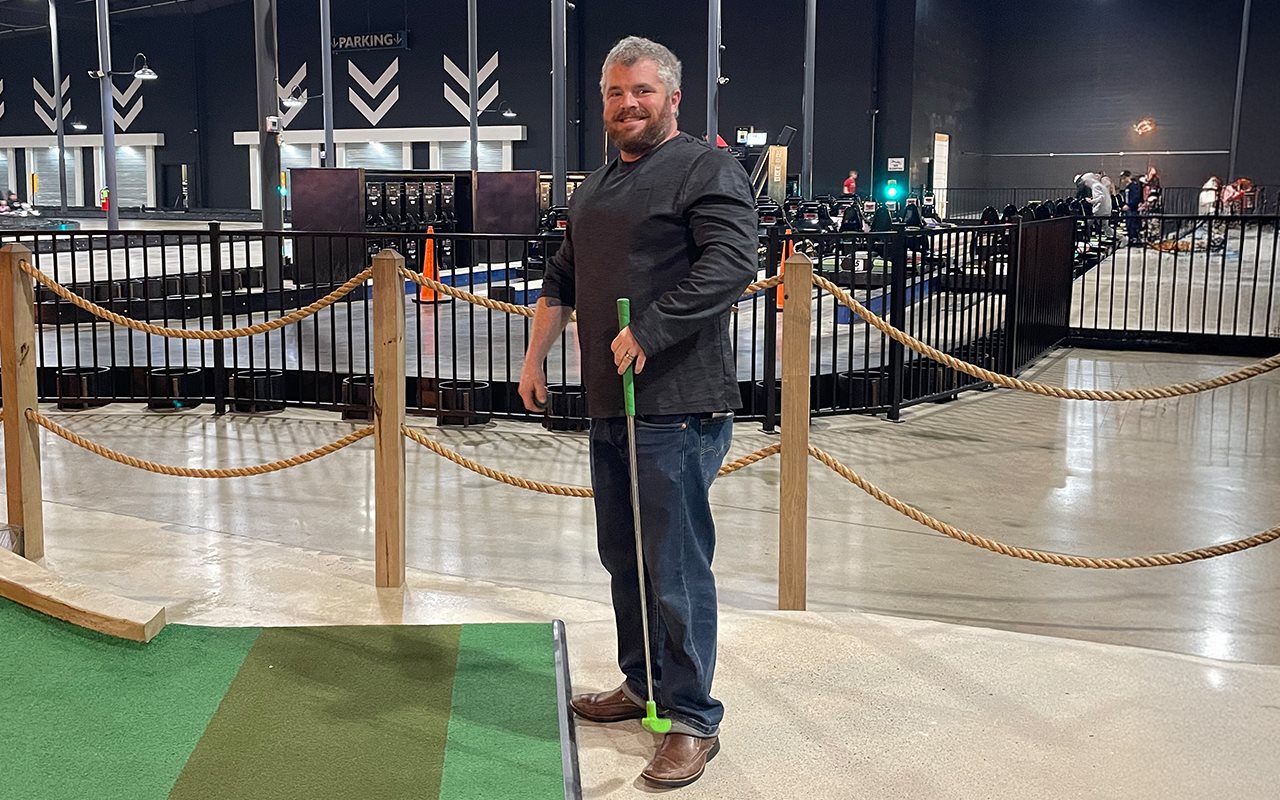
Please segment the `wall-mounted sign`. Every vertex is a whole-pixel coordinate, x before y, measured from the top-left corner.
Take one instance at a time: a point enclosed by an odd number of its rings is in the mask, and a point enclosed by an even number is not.
[[[331,40],[331,51],[336,52],[393,49],[409,49],[409,34],[408,30],[337,36],[333,36]]]
[[[888,171],[894,172],[897,171],[905,171],[905,157],[901,157],[899,158],[888,158]]]

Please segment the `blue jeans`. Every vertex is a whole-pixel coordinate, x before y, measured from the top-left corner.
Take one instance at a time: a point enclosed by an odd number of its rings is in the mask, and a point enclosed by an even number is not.
[[[723,715],[723,705],[710,696],[717,647],[717,599],[711,564],[716,542],[708,492],[729,448],[732,435],[732,415],[719,416],[699,415],[642,416],[636,419],[637,463],[641,502],[641,520],[655,701],[673,721],[673,731],[703,737],[716,735]],[[590,435],[591,468],[600,559],[610,574],[618,643],[618,663],[625,677],[624,689],[633,700],[643,702],[647,693],[630,485],[626,418],[592,419]]]

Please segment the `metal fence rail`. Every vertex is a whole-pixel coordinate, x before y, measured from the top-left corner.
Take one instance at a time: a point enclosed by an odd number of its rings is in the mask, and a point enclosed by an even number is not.
[[[1114,250],[1077,281],[1073,294],[1070,337],[1073,342],[1097,346],[1131,345],[1248,354],[1269,354],[1280,348],[1280,287],[1275,260],[1280,252],[1280,217],[1177,217],[1168,215],[1145,222],[1142,246]]]
[[[978,218],[984,208],[990,206],[1000,211],[1007,205],[1011,204],[1020,209],[1030,203],[1074,197],[1076,190],[1070,183],[1053,187],[999,188],[949,188],[931,192],[923,189],[917,190],[922,196],[932,194],[947,218],[959,220]],[[1161,188],[1161,214],[1195,216],[1201,211],[1202,187],[1172,186]],[[1220,213],[1255,215],[1273,214],[1277,212],[1275,193],[1268,187],[1257,187],[1251,195],[1246,196],[1224,208],[1219,205],[1216,210]]]
[[[563,240],[556,235],[265,232],[222,229],[215,223],[206,229],[124,234],[61,232],[6,236],[31,248],[35,266],[80,295],[124,316],[167,326],[220,330],[276,319],[329,293],[365,267],[372,254],[387,246],[405,255],[408,269],[433,275],[441,282],[480,296],[528,307],[540,296],[544,266]],[[330,409],[358,418],[370,414],[372,302],[364,286],[298,324],[232,341],[170,340],[103,322],[40,286],[37,295],[40,399],[74,409],[114,401],[144,402],[160,411],[211,402],[217,411],[269,411],[286,405]],[[1069,219],[1011,225],[954,227],[926,230],[813,235],[767,230],[760,237],[758,275],[769,278],[794,249],[810,253],[816,269],[903,330],[945,352],[993,369],[1019,370],[1057,341],[1024,327],[1040,324],[1025,304],[1010,298],[1036,298],[1046,273],[1028,255],[1070,265],[1070,235],[1050,256],[1018,243],[1042,241],[1030,232],[1075,224]],[[573,325],[548,358],[551,417],[526,413],[516,392],[530,328],[530,319],[444,297],[406,281],[406,401],[409,412],[434,415],[444,424],[472,424],[494,416],[542,421],[552,427],[582,428],[585,411]],[[972,378],[914,356],[815,289],[812,413],[886,413],[893,418],[911,404],[946,398],[978,385]],[[776,426],[780,405],[780,291],[770,288],[736,302],[730,328],[745,416]]]

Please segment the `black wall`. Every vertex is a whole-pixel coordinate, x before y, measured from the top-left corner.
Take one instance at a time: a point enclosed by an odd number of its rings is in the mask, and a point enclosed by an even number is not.
[[[884,186],[888,156],[907,156],[911,172],[894,176],[918,186],[925,179],[934,130],[951,133],[951,186],[1065,186],[1076,171],[1103,168],[1112,173],[1158,163],[1167,185],[1199,185],[1209,173],[1226,175],[1227,155],[1016,158],[1010,153],[1208,149],[1229,148],[1242,0],[1168,0],[1005,3],[997,0],[826,0],[819,4],[814,169],[814,192],[837,192],[849,168],[861,171],[860,189]],[[248,150],[233,143],[233,132],[256,129],[251,1],[243,0],[197,14],[144,12],[112,15],[115,67],[128,67],[134,52],[144,50],[162,79],[142,87],[146,105],[129,132],[162,132],[166,138],[157,163],[191,166],[193,206],[246,207],[249,201]],[[594,169],[606,158],[597,76],[605,53],[624,34],[648,35],[672,47],[684,63],[681,129],[700,136],[705,130],[706,6],[701,2],[582,0],[569,13],[569,168]],[[462,126],[467,120],[444,100],[444,53],[466,70],[466,0],[399,3],[332,0],[334,34],[409,28],[412,49],[339,54],[334,59],[335,124],[340,128],[370,127],[348,100],[348,58],[374,80],[398,56],[400,98],[380,127]],[[723,0],[723,72],[731,81],[720,90],[720,134],[729,140],[739,124],[775,133],[787,124],[802,129],[804,1],[789,0],[763,5],[751,0]],[[515,168],[550,170],[550,8],[546,0],[480,0],[480,64],[498,50],[500,97],[520,114],[514,121],[483,114],[482,125],[516,123],[527,127],[527,140],[514,148]],[[1254,3],[1238,171],[1264,184],[1280,185],[1280,158],[1270,141],[1280,119],[1273,83],[1279,63],[1280,3]],[[48,133],[33,113],[32,75],[50,85],[47,31],[3,37],[0,76],[5,81],[0,136]],[[310,101],[290,126],[317,130],[321,125],[319,20],[315,0],[279,0],[280,78],[286,82],[305,61]],[[96,62],[96,32],[91,6],[63,4],[61,48],[64,74],[71,76],[72,115],[100,132],[96,83],[85,74]],[[1158,132],[1139,141],[1131,125],[1144,115],[1156,118]],[[801,171],[801,134],[790,147],[789,172]],[[872,112],[876,109],[875,164],[871,163]]]
[[[999,3],[999,13],[989,13],[989,55],[984,69],[989,80],[983,93],[984,139],[989,186],[1068,187],[1073,174],[1101,168],[1114,175],[1127,168],[1136,172],[1155,162],[1166,186],[1199,186],[1209,174],[1226,175],[1228,156],[1169,155],[1112,157],[1066,156],[1035,158],[998,156],[1010,153],[1131,152],[1141,150],[1228,150],[1243,0],[1164,0],[1158,3],[1088,1],[1071,3]],[[1275,49],[1257,46],[1250,68],[1274,74]],[[1244,117],[1279,122],[1275,107],[1255,103],[1245,109]],[[1132,126],[1143,117],[1155,118],[1157,132],[1139,138]],[[1257,177],[1280,183],[1280,173]],[[1268,4],[1254,3],[1255,13]]]
[[[988,19],[984,14],[971,13],[971,0],[916,0],[913,100],[910,164],[911,186],[923,186],[929,182],[934,133],[950,134],[948,184],[957,187],[981,187],[987,185],[985,158],[966,154],[985,149],[983,113],[979,106],[984,86]]]

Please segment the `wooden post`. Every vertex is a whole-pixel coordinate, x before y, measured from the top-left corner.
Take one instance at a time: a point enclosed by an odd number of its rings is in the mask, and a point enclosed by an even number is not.
[[[36,360],[33,281],[19,268],[19,262],[31,260],[31,251],[21,244],[9,244],[0,249],[0,375],[2,386],[8,524],[20,530],[18,554],[34,562],[44,557],[44,548],[39,440],[39,426],[25,417],[27,409],[37,410]]]
[[[802,252],[787,258],[783,285],[786,296],[786,309],[783,320],[782,362],[781,472],[779,549],[779,610],[802,610],[806,609],[807,579],[807,488],[810,408],[810,332],[812,285],[812,260]]]
[[[404,282],[398,270],[404,265],[403,257],[391,249],[384,249],[373,258],[374,302],[374,370],[373,409],[375,432],[375,516],[376,584],[380,587],[401,587],[405,581],[406,523],[405,476],[405,446],[401,428],[405,418],[405,301]]]

